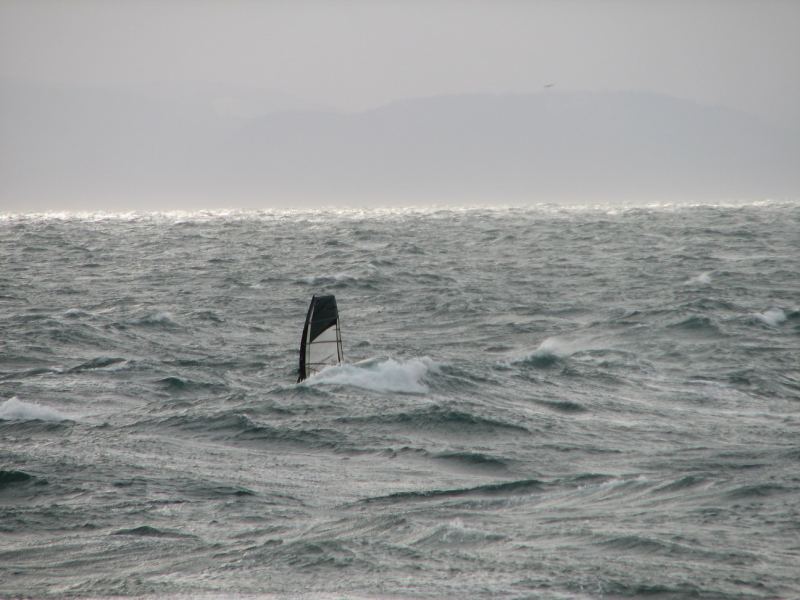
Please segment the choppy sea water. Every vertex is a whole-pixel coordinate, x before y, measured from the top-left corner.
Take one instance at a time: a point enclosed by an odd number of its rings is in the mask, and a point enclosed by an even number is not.
[[[800,204],[765,203],[741,206],[431,210],[0,216],[0,596],[62,597],[565,598],[788,598],[800,596]],[[296,385],[299,338],[308,303],[313,293],[334,293],[338,299],[347,364]]]

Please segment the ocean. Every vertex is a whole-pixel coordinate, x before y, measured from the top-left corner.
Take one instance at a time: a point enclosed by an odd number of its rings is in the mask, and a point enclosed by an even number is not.
[[[0,598],[544,598],[763,599],[800,597],[800,203],[764,202],[739,205],[604,206],[90,214],[0,215]],[[305,314],[312,294],[335,294],[339,306],[345,361],[297,385],[298,351]]]

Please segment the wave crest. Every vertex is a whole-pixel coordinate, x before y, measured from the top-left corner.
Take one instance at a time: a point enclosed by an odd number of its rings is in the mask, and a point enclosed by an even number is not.
[[[326,384],[351,386],[378,392],[394,392],[414,394],[425,394],[430,390],[424,378],[430,373],[438,370],[438,365],[428,357],[422,357],[402,361],[391,359],[373,359],[353,364],[345,364],[326,368],[322,371],[306,380],[302,385],[321,385]]]
[[[776,327],[787,320],[787,316],[783,310],[779,308],[771,308],[762,313],[757,313],[754,315],[756,319],[763,323],[772,327]]]
[[[538,367],[547,367],[578,352],[588,349],[592,346],[589,340],[569,340],[557,337],[548,337],[542,341],[538,347],[534,350],[511,360],[511,364],[517,364],[532,365]]]
[[[712,280],[711,276],[711,272],[704,272],[692,277],[687,281],[686,280],[686,285],[709,285]]]
[[[44,406],[32,403],[21,401],[15,397],[13,397],[0,404],[0,420],[19,421],[30,421],[34,420],[45,421],[62,421],[69,420],[69,417],[65,416],[57,410]]]

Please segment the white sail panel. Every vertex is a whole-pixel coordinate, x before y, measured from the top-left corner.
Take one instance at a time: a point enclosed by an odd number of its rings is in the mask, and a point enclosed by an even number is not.
[[[339,349],[340,340],[338,335],[337,326],[333,325],[321,333],[312,341],[307,344],[307,351],[306,364],[309,375],[313,372],[317,372],[326,366],[337,364],[340,362]]]
[[[314,296],[309,307],[301,339],[300,356],[300,364],[298,382],[318,372],[327,366],[339,364],[343,358],[342,345],[336,301],[334,296]]]

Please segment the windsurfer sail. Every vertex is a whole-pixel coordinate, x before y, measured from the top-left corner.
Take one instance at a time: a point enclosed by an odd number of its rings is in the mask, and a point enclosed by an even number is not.
[[[339,364],[343,358],[342,345],[337,306],[335,296],[331,295],[318,296],[314,295],[311,301],[306,318],[300,345],[299,372],[298,383],[321,370],[326,366]]]

